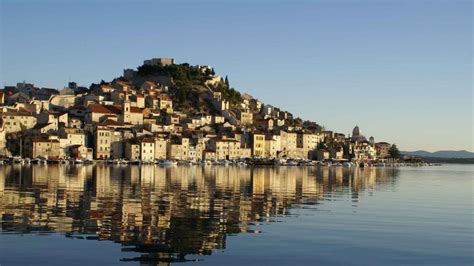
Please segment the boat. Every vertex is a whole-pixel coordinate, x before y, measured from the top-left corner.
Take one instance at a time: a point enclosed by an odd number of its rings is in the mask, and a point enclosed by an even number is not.
[[[46,160],[48,164],[59,164],[60,160],[58,157],[50,157]]]
[[[352,162],[345,162],[341,165],[344,167],[353,167],[354,166]]]
[[[320,162],[319,164],[320,166],[324,166],[331,167],[332,165],[333,164],[329,161],[325,161],[327,162]]]
[[[274,159],[256,158],[252,158],[247,160],[247,164],[253,166],[273,166],[275,165],[275,161]]]
[[[15,156],[11,158],[11,162],[14,164],[21,164],[25,161],[19,156]]]
[[[167,160],[162,160],[164,161],[160,161],[159,164],[161,166],[175,166],[179,163],[177,161]]]
[[[297,161],[292,160],[288,160],[286,164],[286,165],[291,166],[298,166],[299,164],[299,162]]]
[[[37,157],[30,160],[31,165],[32,164],[46,164],[46,160],[45,158]]]
[[[118,164],[129,164],[129,161],[125,159],[119,159],[118,162]]]
[[[129,163],[132,164],[137,165],[141,164],[141,161],[139,160],[130,160]]]

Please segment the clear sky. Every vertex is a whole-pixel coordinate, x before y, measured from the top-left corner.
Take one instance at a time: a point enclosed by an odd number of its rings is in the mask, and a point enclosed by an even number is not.
[[[180,63],[212,65],[221,76],[228,75],[233,87],[306,119],[316,121],[329,129],[348,134],[357,123],[365,135],[374,136],[376,141],[396,142],[402,150],[417,150],[464,149],[473,151],[473,53],[472,2],[451,0],[427,1],[355,1],[198,1],[45,1],[1,0],[1,53],[0,86],[11,85],[24,80],[40,86],[62,88],[70,80],[86,86],[103,79],[107,81],[122,74],[123,68],[136,68],[145,59],[156,57],[173,57]]]

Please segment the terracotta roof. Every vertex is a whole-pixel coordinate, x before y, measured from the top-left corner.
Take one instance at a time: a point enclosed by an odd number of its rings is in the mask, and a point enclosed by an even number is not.
[[[111,119],[108,119],[102,122],[97,124],[97,125],[102,126],[123,126],[124,124]]]
[[[132,107],[134,106],[130,107],[130,112],[135,113],[142,113],[142,110],[138,107]]]
[[[32,113],[25,111],[8,111],[3,113],[2,114],[2,115],[7,116],[33,116]]]
[[[30,140],[32,141],[30,142],[44,142],[48,143],[52,142],[56,143],[60,141],[55,139],[54,140],[46,139],[34,138]]]
[[[145,83],[151,86],[157,86],[157,83],[150,81],[145,81]]]
[[[122,86],[131,86],[128,82],[122,81],[116,81],[115,83]]]
[[[154,140],[152,138],[146,137],[142,139],[141,142],[144,143],[154,143]]]
[[[160,100],[164,100],[171,101],[172,100],[168,95],[162,94],[157,96]]]
[[[91,112],[98,113],[118,114],[121,114],[122,112],[121,108],[117,107],[119,106],[108,105],[94,104],[90,104],[88,107],[88,108]]]

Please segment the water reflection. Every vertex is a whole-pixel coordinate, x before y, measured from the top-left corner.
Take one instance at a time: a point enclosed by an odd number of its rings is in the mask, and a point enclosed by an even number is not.
[[[32,167],[10,166],[0,167],[0,209],[2,233],[32,233],[57,232],[64,233],[67,237],[114,241],[121,244],[124,252],[134,251],[140,253],[123,253],[123,261],[134,260],[153,265],[176,261],[185,261],[187,254],[210,254],[213,250],[225,248],[226,236],[243,232],[254,232],[251,225],[256,222],[270,222],[275,216],[290,215],[292,209],[304,206],[317,208],[317,204],[326,200],[336,200],[349,197],[355,205],[361,193],[378,189],[392,189],[398,173],[398,169],[371,168],[350,170],[345,168],[253,168],[239,167],[188,167],[164,168],[153,166],[135,166],[127,167],[98,165],[94,166],[41,165]]]

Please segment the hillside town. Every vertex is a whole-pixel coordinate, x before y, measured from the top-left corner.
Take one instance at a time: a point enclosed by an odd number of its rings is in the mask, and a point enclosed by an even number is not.
[[[110,163],[131,163],[138,164],[166,162],[171,163],[183,162],[194,163],[266,163],[297,164],[304,162],[372,164],[385,162],[390,156],[391,143],[375,142],[374,137],[366,138],[356,125],[350,135],[326,130],[319,124],[297,118],[291,113],[265,103],[247,94],[242,94],[231,88],[228,78],[216,75],[212,66],[177,64],[173,58],[154,58],[146,61],[137,70],[125,69],[122,76],[109,82],[102,81],[87,87],[78,86],[76,82],[69,82],[67,87],[60,89],[38,87],[31,83],[23,82],[0,90],[1,119],[0,124],[0,154],[2,158],[39,163],[72,162],[79,163],[99,161]]]

